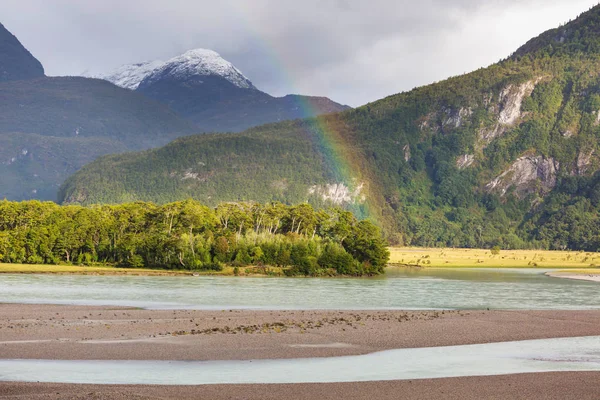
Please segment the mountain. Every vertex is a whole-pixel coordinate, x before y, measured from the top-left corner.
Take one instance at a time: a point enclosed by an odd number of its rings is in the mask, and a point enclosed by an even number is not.
[[[165,144],[184,133],[196,132],[194,127],[165,106],[134,92],[123,89],[103,80],[77,77],[44,77],[45,78],[0,83],[0,134],[5,133],[23,132],[56,137],[101,137],[121,141],[129,147],[138,149]]]
[[[7,81],[36,78],[44,76],[44,70],[42,65],[19,41],[16,37],[12,34],[0,23],[0,82]]]
[[[108,154],[121,153],[127,151],[128,147],[118,141],[99,137],[58,137],[19,133],[0,133],[0,139],[3,143],[0,147],[0,198],[15,199],[40,199],[55,200],[57,191],[62,182],[81,167],[100,156]]]
[[[0,197],[15,200],[34,198],[56,200],[56,191],[64,179],[100,155],[163,145],[180,136],[197,132],[196,128],[167,107],[137,93],[121,88],[103,80],[74,77],[45,77],[40,63],[23,47],[13,35],[0,26],[0,71],[4,71],[0,83]]]
[[[302,121],[266,125],[232,136],[207,135],[180,139],[160,149],[126,155],[102,157],[67,180],[60,193],[62,203],[120,202],[139,199],[162,202],[193,197],[211,204],[221,201],[257,200],[308,201],[317,204],[341,204],[380,223],[392,243],[429,246],[480,246],[600,249],[600,202],[598,178],[600,167],[600,6],[596,6],[570,23],[538,36],[502,62],[464,75],[388,97],[356,109]]]
[[[143,79],[154,71],[162,66],[164,62],[156,60],[158,61],[152,61],[128,65],[123,65],[109,75],[101,76],[89,76],[93,78],[103,79],[113,83],[118,86],[132,90],[138,89],[137,88]]]
[[[101,155],[148,148],[163,145],[180,136],[196,132],[196,128],[166,107],[145,97],[102,80],[73,77],[46,77],[35,79],[0,83],[0,177],[0,197],[15,200],[35,198],[39,199],[56,200],[56,192],[66,177]]]
[[[154,61],[122,66],[112,73],[96,77],[107,80],[115,84],[138,92],[167,105],[180,114],[195,123],[201,131],[239,131],[262,124],[306,117],[345,110],[349,108],[322,97],[312,97],[296,95],[290,95],[279,98],[271,96],[259,90],[234,66],[212,50],[194,49],[165,62]]]

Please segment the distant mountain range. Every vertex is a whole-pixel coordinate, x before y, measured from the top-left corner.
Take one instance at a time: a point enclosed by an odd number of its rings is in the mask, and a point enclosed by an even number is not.
[[[195,123],[200,131],[213,132],[241,131],[250,127],[272,122],[315,116],[321,114],[342,111],[351,108],[334,102],[327,98],[295,95],[290,95],[279,98],[271,96],[259,90],[234,66],[212,50],[195,49],[166,61],[153,61],[122,66],[110,74],[93,76],[107,80],[119,86],[136,91],[167,105],[184,117]]]
[[[571,22],[534,38],[506,59],[487,68],[389,97],[355,109],[311,119],[266,125],[237,134],[193,136],[177,140],[164,147],[147,152],[103,157],[82,169],[62,186],[60,199],[65,203],[119,202],[137,200],[164,202],[192,197],[211,205],[224,201],[279,201],[290,203],[309,201],[316,205],[340,205],[379,222],[392,242],[408,245],[518,248],[523,247],[600,250],[600,5]],[[252,91],[232,84],[230,89]]]
[[[0,168],[0,197],[13,200],[30,199],[42,199],[55,200],[58,188],[66,178],[87,163],[102,155],[161,146],[178,137],[211,130],[231,131],[262,123],[303,116],[298,110],[300,101],[314,102],[312,113],[337,111],[346,108],[327,99],[295,97],[274,98],[258,90],[234,67],[214,52],[207,50],[192,51],[166,62],[156,62],[124,67],[105,80],[82,77],[45,77],[43,65],[4,26],[0,25]]]

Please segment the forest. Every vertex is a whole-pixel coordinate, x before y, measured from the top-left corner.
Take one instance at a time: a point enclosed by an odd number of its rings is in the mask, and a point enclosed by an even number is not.
[[[193,200],[189,200],[159,205],[142,202],[113,205],[89,206],[60,206],[54,203],[36,201],[16,202],[0,201],[0,263],[42,264],[111,265],[130,268],[148,268],[199,271],[221,271],[223,267],[270,266],[282,267],[285,275],[326,276],[342,275],[349,276],[377,275],[382,273],[389,258],[389,252],[378,228],[369,221],[358,221],[351,212],[340,209],[316,210],[308,204],[289,206],[274,202],[264,204],[252,203],[222,203],[213,209]]]

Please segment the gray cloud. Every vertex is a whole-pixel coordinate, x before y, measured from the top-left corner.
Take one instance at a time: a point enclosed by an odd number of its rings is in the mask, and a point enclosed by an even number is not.
[[[202,47],[216,50],[236,65],[260,88],[274,95],[282,95],[290,92],[327,96],[344,103],[358,105],[395,93],[488,65],[508,55],[531,37],[575,17],[595,4],[598,0],[368,0],[221,0],[217,2],[205,0],[2,0],[3,23],[41,60],[49,75],[78,75],[84,71],[107,72],[124,63],[168,58],[192,48]]]

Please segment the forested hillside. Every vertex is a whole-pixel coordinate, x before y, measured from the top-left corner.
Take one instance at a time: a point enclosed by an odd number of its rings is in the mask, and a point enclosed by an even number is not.
[[[188,200],[159,206],[149,203],[135,203],[112,206],[83,207],[79,206],[59,206],[54,203],[33,201],[19,203],[4,201],[0,202],[0,262],[43,264],[74,263],[78,265],[109,264],[132,268],[141,267],[192,270],[221,270],[225,264],[236,267],[259,266],[279,266],[289,275],[369,275],[382,274],[389,257],[389,253],[378,229],[368,221],[359,221],[349,212],[337,209],[315,211],[308,203],[286,208],[282,203],[223,203],[212,209],[194,201]]]
[[[368,208],[364,214],[381,224],[392,243],[432,246],[477,246],[573,248],[597,249],[597,242],[572,237],[577,219],[564,219],[564,213],[576,214],[588,223],[596,210],[595,203],[582,203],[594,189],[595,175],[600,168],[600,5],[564,26],[541,35],[498,64],[465,75],[389,97],[351,111],[300,122],[269,125],[245,132],[232,139],[216,137],[193,137],[154,151],[98,160],[67,181],[60,194],[65,203],[119,202],[140,199],[162,202],[194,196],[210,202],[256,199],[338,204],[358,210]],[[339,174],[331,160],[345,160],[344,173]],[[590,225],[587,235],[598,235],[598,228]],[[577,189],[562,189],[573,181],[577,181]]]
[[[299,203],[309,199],[315,204],[326,205],[326,201],[319,202],[320,194],[309,195],[310,186],[324,186],[334,178],[333,172],[303,130],[312,128],[309,121],[290,121],[284,123],[264,126],[243,134],[212,134],[192,136],[178,139],[164,147],[144,152],[105,156],[89,166],[84,167],[84,171],[70,179],[58,196],[68,199],[68,203],[79,203],[83,204],[125,202],[138,200],[165,203],[188,197],[192,197],[206,204],[215,206],[223,199],[230,201],[285,201],[291,203]],[[72,186],[82,184],[81,179],[89,179],[88,183],[80,190],[71,191]]]

